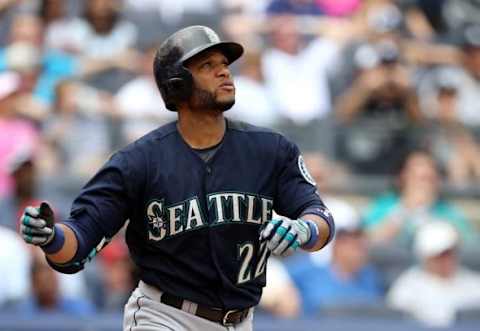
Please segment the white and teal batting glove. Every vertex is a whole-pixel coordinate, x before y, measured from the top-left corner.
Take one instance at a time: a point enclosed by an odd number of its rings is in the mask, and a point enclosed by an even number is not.
[[[43,202],[39,208],[29,207],[26,208],[20,220],[21,221],[20,232],[25,242],[39,246],[43,246],[50,243],[55,235],[54,219],[53,212],[47,203]]]
[[[306,223],[309,222],[300,219],[296,220],[284,219],[274,219],[267,224],[260,234],[260,241],[267,241],[267,248],[275,255],[286,256],[291,255],[297,248],[307,244],[312,236],[311,227]]]

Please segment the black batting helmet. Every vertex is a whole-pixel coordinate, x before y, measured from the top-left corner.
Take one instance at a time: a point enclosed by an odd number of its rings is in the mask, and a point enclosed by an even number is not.
[[[190,26],[176,32],[165,40],[158,49],[156,53],[153,65],[154,74],[156,82],[167,108],[172,111],[176,111],[178,102],[186,100],[191,96],[193,85],[193,78],[190,72],[184,65],[185,62],[200,53],[207,50],[214,49],[220,50],[227,58],[230,64],[238,59],[243,53],[243,48],[239,43],[221,41],[218,35],[211,29],[205,26]]]

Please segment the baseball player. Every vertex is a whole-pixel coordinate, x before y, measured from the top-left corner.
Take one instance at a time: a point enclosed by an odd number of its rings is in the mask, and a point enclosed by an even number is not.
[[[214,31],[205,26],[191,26],[176,32],[159,47],[153,65],[155,78],[167,108],[178,113],[178,120],[155,130],[114,154],[82,190],[73,203],[70,218],[57,223],[49,204],[43,203],[38,207],[27,207],[21,219],[21,231],[25,241],[42,248],[51,267],[62,273],[77,273],[123,226],[127,220],[126,240],[132,258],[140,270],[140,282],[125,306],[123,330],[141,331],[154,330],[252,330],[253,309],[259,301],[266,278],[265,267],[269,254],[287,255],[299,248],[310,251],[318,250],[330,241],[334,233],[334,223],[331,215],[321,200],[297,147],[279,134],[266,129],[226,119],[223,113],[235,103],[235,88],[228,66],[242,55],[244,49],[239,43],[221,41]],[[272,220],[273,210],[286,218]]]

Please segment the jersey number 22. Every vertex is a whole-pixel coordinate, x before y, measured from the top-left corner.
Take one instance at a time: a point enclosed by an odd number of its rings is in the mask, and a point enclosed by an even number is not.
[[[255,248],[254,244],[251,242],[244,242],[238,246],[238,257],[241,262],[239,273],[237,279],[237,284],[241,284],[249,281],[253,278],[254,279],[262,275],[265,271],[267,259],[268,250],[266,246],[266,241],[261,244],[257,253],[258,257],[256,260],[258,261],[256,267],[253,265],[252,260],[254,254]]]

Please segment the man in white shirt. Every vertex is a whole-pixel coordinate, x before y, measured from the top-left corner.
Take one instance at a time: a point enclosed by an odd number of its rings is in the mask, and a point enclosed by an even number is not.
[[[263,58],[263,72],[267,86],[271,92],[276,108],[281,112],[283,116],[297,124],[304,124],[314,119],[324,118],[331,109],[331,96],[328,84],[328,76],[334,64],[338,50],[337,44],[324,38],[319,38],[305,44],[300,33],[298,23],[294,18],[288,17],[277,18],[272,37],[273,47],[265,51]]]
[[[265,85],[261,69],[261,57],[260,53],[253,51],[244,55],[240,63],[240,70],[239,74],[235,79],[237,99],[234,106],[228,111],[227,116],[241,121],[250,122],[255,125],[271,127],[275,125],[278,120],[279,114],[273,106],[271,97]]]
[[[420,228],[416,235],[414,244],[415,252],[420,262],[419,266],[413,267],[406,271],[395,281],[387,295],[387,301],[390,306],[407,312],[420,321],[430,326],[443,327],[449,326],[454,323],[457,312],[462,309],[475,308],[480,308],[480,274],[474,272],[462,267],[459,262],[457,254],[457,249],[459,242],[459,236],[453,226],[445,222],[435,221],[426,224]]]
[[[2,276],[2,280],[0,283],[0,307],[9,302],[17,301],[26,297],[29,290],[29,276],[30,272],[29,268],[30,262],[30,256],[26,246],[17,233],[5,227],[0,226],[0,241],[2,248],[0,251],[0,273]]]
[[[151,131],[161,125],[174,119],[174,115],[166,111],[165,105],[158,91],[158,89],[153,76],[152,63],[156,49],[157,48],[153,46],[146,50],[142,57],[141,74],[124,85],[120,89],[115,96],[115,102],[120,115],[123,119],[123,129],[126,140],[130,142]]]

